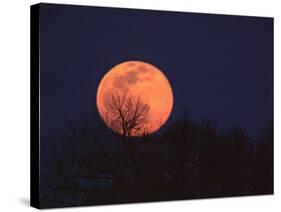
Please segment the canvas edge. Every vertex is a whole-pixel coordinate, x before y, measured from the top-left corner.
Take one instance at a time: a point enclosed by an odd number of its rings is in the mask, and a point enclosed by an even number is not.
[[[39,161],[40,151],[39,122],[40,121],[39,116],[40,107],[39,100],[39,55],[39,16],[40,4],[30,5],[30,102],[30,124],[31,122],[30,131],[30,139],[31,137],[30,144],[30,206],[40,209],[39,187],[40,183],[40,175],[39,171],[40,171],[39,165],[40,165]]]
[[[239,14],[224,13],[208,12],[201,12],[182,10],[178,9],[176,10],[160,9],[146,8],[132,7],[112,6],[100,5],[76,3],[58,3],[50,2],[52,3],[46,2],[42,2],[38,4],[49,6],[54,6],[75,7],[94,8],[105,9],[126,10],[138,12],[154,12],[159,13],[180,14],[184,15],[185,14],[206,15],[208,16],[211,15],[221,16],[242,17],[255,18],[270,19],[274,19],[274,17],[272,16],[255,15]]]

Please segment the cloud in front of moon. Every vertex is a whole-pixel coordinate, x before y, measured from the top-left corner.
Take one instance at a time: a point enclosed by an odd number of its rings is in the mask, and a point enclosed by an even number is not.
[[[149,134],[158,130],[167,120],[172,110],[173,104],[173,96],[172,89],[168,80],[164,74],[157,68],[151,64],[140,61],[128,61],[117,65],[110,69],[103,77],[99,85],[97,93],[97,104],[98,110],[102,118],[109,127],[111,127],[108,119],[114,119],[115,114],[111,114],[112,104],[112,97],[116,95],[124,96],[127,98],[139,98],[141,102],[147,106],[148,110],[145,121],[145,126]]]

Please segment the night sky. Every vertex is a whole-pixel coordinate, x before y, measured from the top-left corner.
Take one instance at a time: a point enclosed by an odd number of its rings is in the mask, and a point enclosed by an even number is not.
[[[273,118],[273,18],[213,15],[194,13],[183,13],[91,7],[41,4],[40,11],[40,118],[41,139],[61,135],[68,120],[81,120],[97,109],[95,101],[98,84],[105,73],[115,65],[128,60],[139,60],[150,63],[161,69],[168,78],[173,89],[174,99],[174,106],[168,124],[182,116],[186,106],[189,115],[192,120],[204,119],[212,122],[223,132],[238,124],[244,129],[249,136],[256,138],[262,134],[264,129],[272,124]]]

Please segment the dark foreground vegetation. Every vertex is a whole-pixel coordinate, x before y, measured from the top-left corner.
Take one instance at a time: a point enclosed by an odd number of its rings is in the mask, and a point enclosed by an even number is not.
[[[101,120],[97,119],[77,124],[69,124],[67,134],[63,137],[49,140],[47,145],[41,148],[41,180],[40,193],[41,207],[56,207],[134,202],[173,200],[248,195],[273,194],[273,128],[266,130],[259,141],[250,140],[240,127],[236,127],[224,134],[218,132],[215,127],[205,121],[195,122],[185,118],[176,121],[163,129],[161,133],[147,135],[143,137],[133,138],[117,135],[104,126]]]

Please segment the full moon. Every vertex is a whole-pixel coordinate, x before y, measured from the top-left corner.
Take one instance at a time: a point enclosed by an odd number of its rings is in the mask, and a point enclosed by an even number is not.
[[[168,119],[173,107],[173,93],[169,81],[160,69],[146,62],[138,61],[126,61],[111,68],[103,77],[99,84],[96,97],[97,106],[100,116],[107,126],[117,133],[126,136],[141,136],[145,134],[150,134],[156,132]]]

